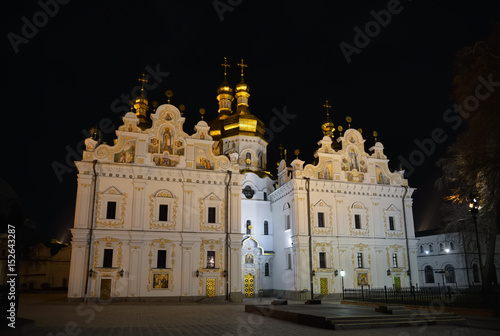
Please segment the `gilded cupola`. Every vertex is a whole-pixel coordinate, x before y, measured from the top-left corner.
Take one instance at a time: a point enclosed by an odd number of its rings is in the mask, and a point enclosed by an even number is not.
[[[136,111],[136,114],[139,120],[138,126],[143,130],[151,127],[151,123],[147,115],[147,112],[149,108],[147,99],[144,92],[144,83],[147,83],[148,80],[145,77],[145,73],[143,73],[141,78],[137,79],[141,82],[141,89],[140,93],[133,101],[133,106]]]

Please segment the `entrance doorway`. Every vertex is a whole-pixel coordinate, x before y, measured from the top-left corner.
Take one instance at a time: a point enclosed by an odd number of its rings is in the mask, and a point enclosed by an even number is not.
[[[396,290],[401,290],[401,282],[400,277],[394,277],[394,285]]]
[[[101,279],[100,296],[101,299],[106,300],[110,299],[111,293],[111,279]]]
[[[216,279],[212,278],[210,278],[206,280],[206,296],[209,297],[215,297],[216,289]]]
[[[245,297],[254,297],[254,276],[250,274],[247,274],[244,279],[244,289]]]
[[[328,279],[326,278],[320,278],[320,289],[321,295],[328,295]]]

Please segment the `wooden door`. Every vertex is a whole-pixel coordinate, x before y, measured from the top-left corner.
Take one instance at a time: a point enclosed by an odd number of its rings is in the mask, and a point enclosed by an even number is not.
[[[326,278],[320,278],[320,290],[322,295],[328,295],[328,279]]]
[[[101,279],[100,298],[104,300],[108,300],[110,298],[111,294],[111,279]]]
[[[249,274],[245,276],[244,281],[244,289],[245,297],[254,297],[254,276]]]
[[[216,291],[216,279],[210,278],[206,280],[206,296],[209,297],[215,297]]]

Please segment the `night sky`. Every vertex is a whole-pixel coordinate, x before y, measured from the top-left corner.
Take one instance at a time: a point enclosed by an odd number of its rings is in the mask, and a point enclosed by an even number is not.
[[[400,1],[349,1],[275,1],[237,0],[203,1],[103,1],[93,4],[87,1],[72,1],[54,6],[55,1],[47,0],[50,15],[42,14],[44,6],[36,1],[15,1],[8,10],[2,11],[2,53],[7,59],[2,75],[3,129],[2,163],[0,177],[7,181],[20,197],[28,218],[37,224],[42,238],[70,239],[67,228],[72,227],[76,195],[76,170],[68,165],[82,149],[85,132],[95,125],[105,125],[104,140],[111,144],[115,136],[109,129],[120,126],[128,96],[135,96],[140,73],[150,74],[150,91],[146,94],[150,102],[166,103],[165,90],[174,91],[172,103],[186,105],[184,130],[190,135],[200,118],[198,110],[206,108],[205,120],[214,119],[217,113],[216,89],[222,81],[222,57],[227,57],[231,66],[228,77],[231,85],[239,83],[239,69],[236,65],[242,57],[249,66],[245,70],[245,80],[250,86],[250,111],[268,126],[278,111],[292,115],[282,130],[269,133],[268,168],[274,174],[280,142],[288,151],[288,158],[292,158],[294,149],[301,149],[300,159],[312,163],[316,143],[322,138],[321,125],[326,117],[323,105],[327,98],[332,106],[330,113],[335,125],[348,126],[344,118],[351,115],[353,128],[363,128],[366,151],[374,144],[373,131],[377,131],[393,170],[399,167],[400,158],[417,160],[418,141],[426,143],[435,128],[442,128],[446,141],[434,145],[418,164],[407,170],[410,186],[418,188],[414,195],[414,214],[417,228],[428,229],[439,224],[439,205],[443,195],[432,186],[440,173],[435,164],[458,134],[443,119],[444,112],[451,107],[453,59],[459,49],[487,37],[493,19],[499,15],[499,1]],[[352,46],[349,63],[340,46],[342,42]],[[368,23],[371,37],[355,39],[359,31],[365,32]],[[67,170],[58,176],[54,170],[54,164]],[[384,21],[384,26],[375,23],[375,16]]]

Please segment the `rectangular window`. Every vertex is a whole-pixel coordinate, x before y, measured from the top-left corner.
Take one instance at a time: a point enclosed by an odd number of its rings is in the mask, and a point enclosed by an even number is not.
[[[117,203],[114,201],[108,201],[107,204],[106,215],[106,219],[116,219],[116,207]]]
[[[269,265],[269,263],[265,263],[265,270],[264,274],[265,273],[264,275],[266,276],[270,276]]]
[[[291,256],[292,258],[291,254],[287,254],[287,269],[292,269],[292,260]]]
[[[166,250],[158,250],[157,257],[157,268],[166,268]]]
[[[207,251],[207,268],[215,268],[215,251]]]
[[[214,207],[209,207],[208,210],[208,223],[216,223],[216,208]]]
[[[395,217],[391,216],[389,218],[389,228],[391,231],[395,230],[394,225],[394,218]]]
[[[268,235],[269,233],[268,222],[266,221],[264,221],[264,235]]]
[[[357,253],[357,268],[363,268],[363,254],[361,253]]]
[[[326,268],[326,253],[324,252],[319,252],[319,268]]]
[[[393,253],[392,256],[392,258],[393,268],[397,268],[398,266],[398,264],[397,253]]]
[[[103,267],[106,268],[110,268],[112,267],[113,257],[113,249],[104,249],[103,263]]]
[[[322,212],[318,212],[318,227],[325,227],[324,220],[324,213]]]
[[[357,214],[355,214],[355,229],[361,229],[361,215]]]
[[[290,215],[285,215],[285,230],[289,230],[291,228],[290,221]]]
[[[159,221],[168,221],[168,205],[164,204],[160,204],[162,205],[159,205]]]

